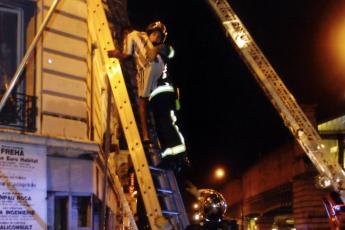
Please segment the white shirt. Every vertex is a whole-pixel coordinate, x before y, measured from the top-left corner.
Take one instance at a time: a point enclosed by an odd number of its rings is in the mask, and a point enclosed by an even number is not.
[[[127,35],[124,46],[124,52],[125,54],[133,56],[135,59],[137,70],[137,78],[138,96],[148,98],[150,94],[157,86],[157,81],[163,72],[164,70],[164,63],[161,57],[158,54],[153,61],[150,61],[148,54],[150,50],[154,49],[153,45],[145,32],[133,31]]]

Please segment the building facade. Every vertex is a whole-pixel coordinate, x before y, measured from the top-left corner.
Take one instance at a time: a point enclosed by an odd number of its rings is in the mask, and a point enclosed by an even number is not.
[[[319,186],[317,178],[318,173],[314,166],[296,141],[291,137],[290,141],[264,156],[259,162],[246,171],[240,179],[231,182],[224,187],[223,194],[226,196],[229,203],[229,214],[232,218],[236,218],[241,225],[243,229],[249,230],[256,229],[264,230],[279,229],[283,229],[290,230],[295,229],[322,230],[331,229],[328,216],[325,208],[322,199],[330,191]],[[339,121],[344,118],[339,118],[334,120],[318,125],[318,129],[323,138],[323,143],[329,151],[329,160],[342,162],[343,158],[342,139],[338,139],[342,129],[339,125]],[[303,108],[312,123],[316,128],[316,123],[314,113],[315,109],[314,106],[306,106]],[[338,121],[338,125],[334,124]]]
[[[0,114],[0,229],[55,229],[59,230],[70,229],[100,229],[105,223],[108,230],[122,226],[124,216],[114,176],[117,170],[125,171],[128,161],[128,153],[122,153],[119,147],[119,120],[109,89],[106,76],[99,63],[98,50],[92,43],[90,37],[88,13],[89,0],[60,0],[42,35],[27,62],[18,82],[14,88]],[[4,95],[26,51],[35,37],[55,1],[51,0],[0,0],[0,93]],[[118,23],[128,23],[126,15],[125,0],[118,10],[122,15]],[[120,169],[118,158],[122,159],[121,164],[124,169]],[[114,161],[108,161],[109,155]]]

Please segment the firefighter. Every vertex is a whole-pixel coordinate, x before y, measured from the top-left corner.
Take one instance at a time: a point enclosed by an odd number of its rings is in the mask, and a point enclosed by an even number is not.
[[[158,167],[166,169],[170,169],[178,174],[185,169],[189,167],[189,161],[186,152],[186,147],[184,137],[181,132],[178,126],[177,121],[177,106],[178,106],[176,90],[167,79],[160,79],[160,82],[157,88],[153,91],[149,100],[149,107],[152,112],[154,119],[157,136],[158,137],[161,151],[161,161]]]
[[[180,108],[178,90],[174,85],[171,77],[168,71],[168,63],[174,55],[174,49],[170,46],[163,44],[156,44],[157,51],[157,55],[161,57],[164,63],[164,69],[159,79],[158,79],[156,88],[151,93],[149,99],[149,108],[152,113],[156,131],[161,151],[161,162],[157,167],[174,170],[175,174],[179,174],[190,166],[190,164],[186,152],[186,147],[184,138],[178,126],[177,116],[177,112]],[[151,31],[156,29],[166,31],[165,25],[162,30],[157,22],[148,26],[147,32],[149,35]]]

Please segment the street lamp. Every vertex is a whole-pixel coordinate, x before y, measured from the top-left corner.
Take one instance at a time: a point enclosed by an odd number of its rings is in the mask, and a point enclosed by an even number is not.
[[[223,179],[225,176],[225,172],[224,168],[220,167],[219,167],[215,169],[214,174],[215,178],[219,180]]]
[[[199,203],[194,203],[193,206],[194,211],[195,210],[199,210],[200,206]]]

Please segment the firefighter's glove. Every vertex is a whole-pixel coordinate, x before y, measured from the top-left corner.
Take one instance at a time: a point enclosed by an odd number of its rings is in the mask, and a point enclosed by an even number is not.
[[[181,109],[180,100],[179,102],[180,96],[180,91],[178,87],[175,88],[176,93],[176,97],[175,104],[176,111],[179,111]]]

